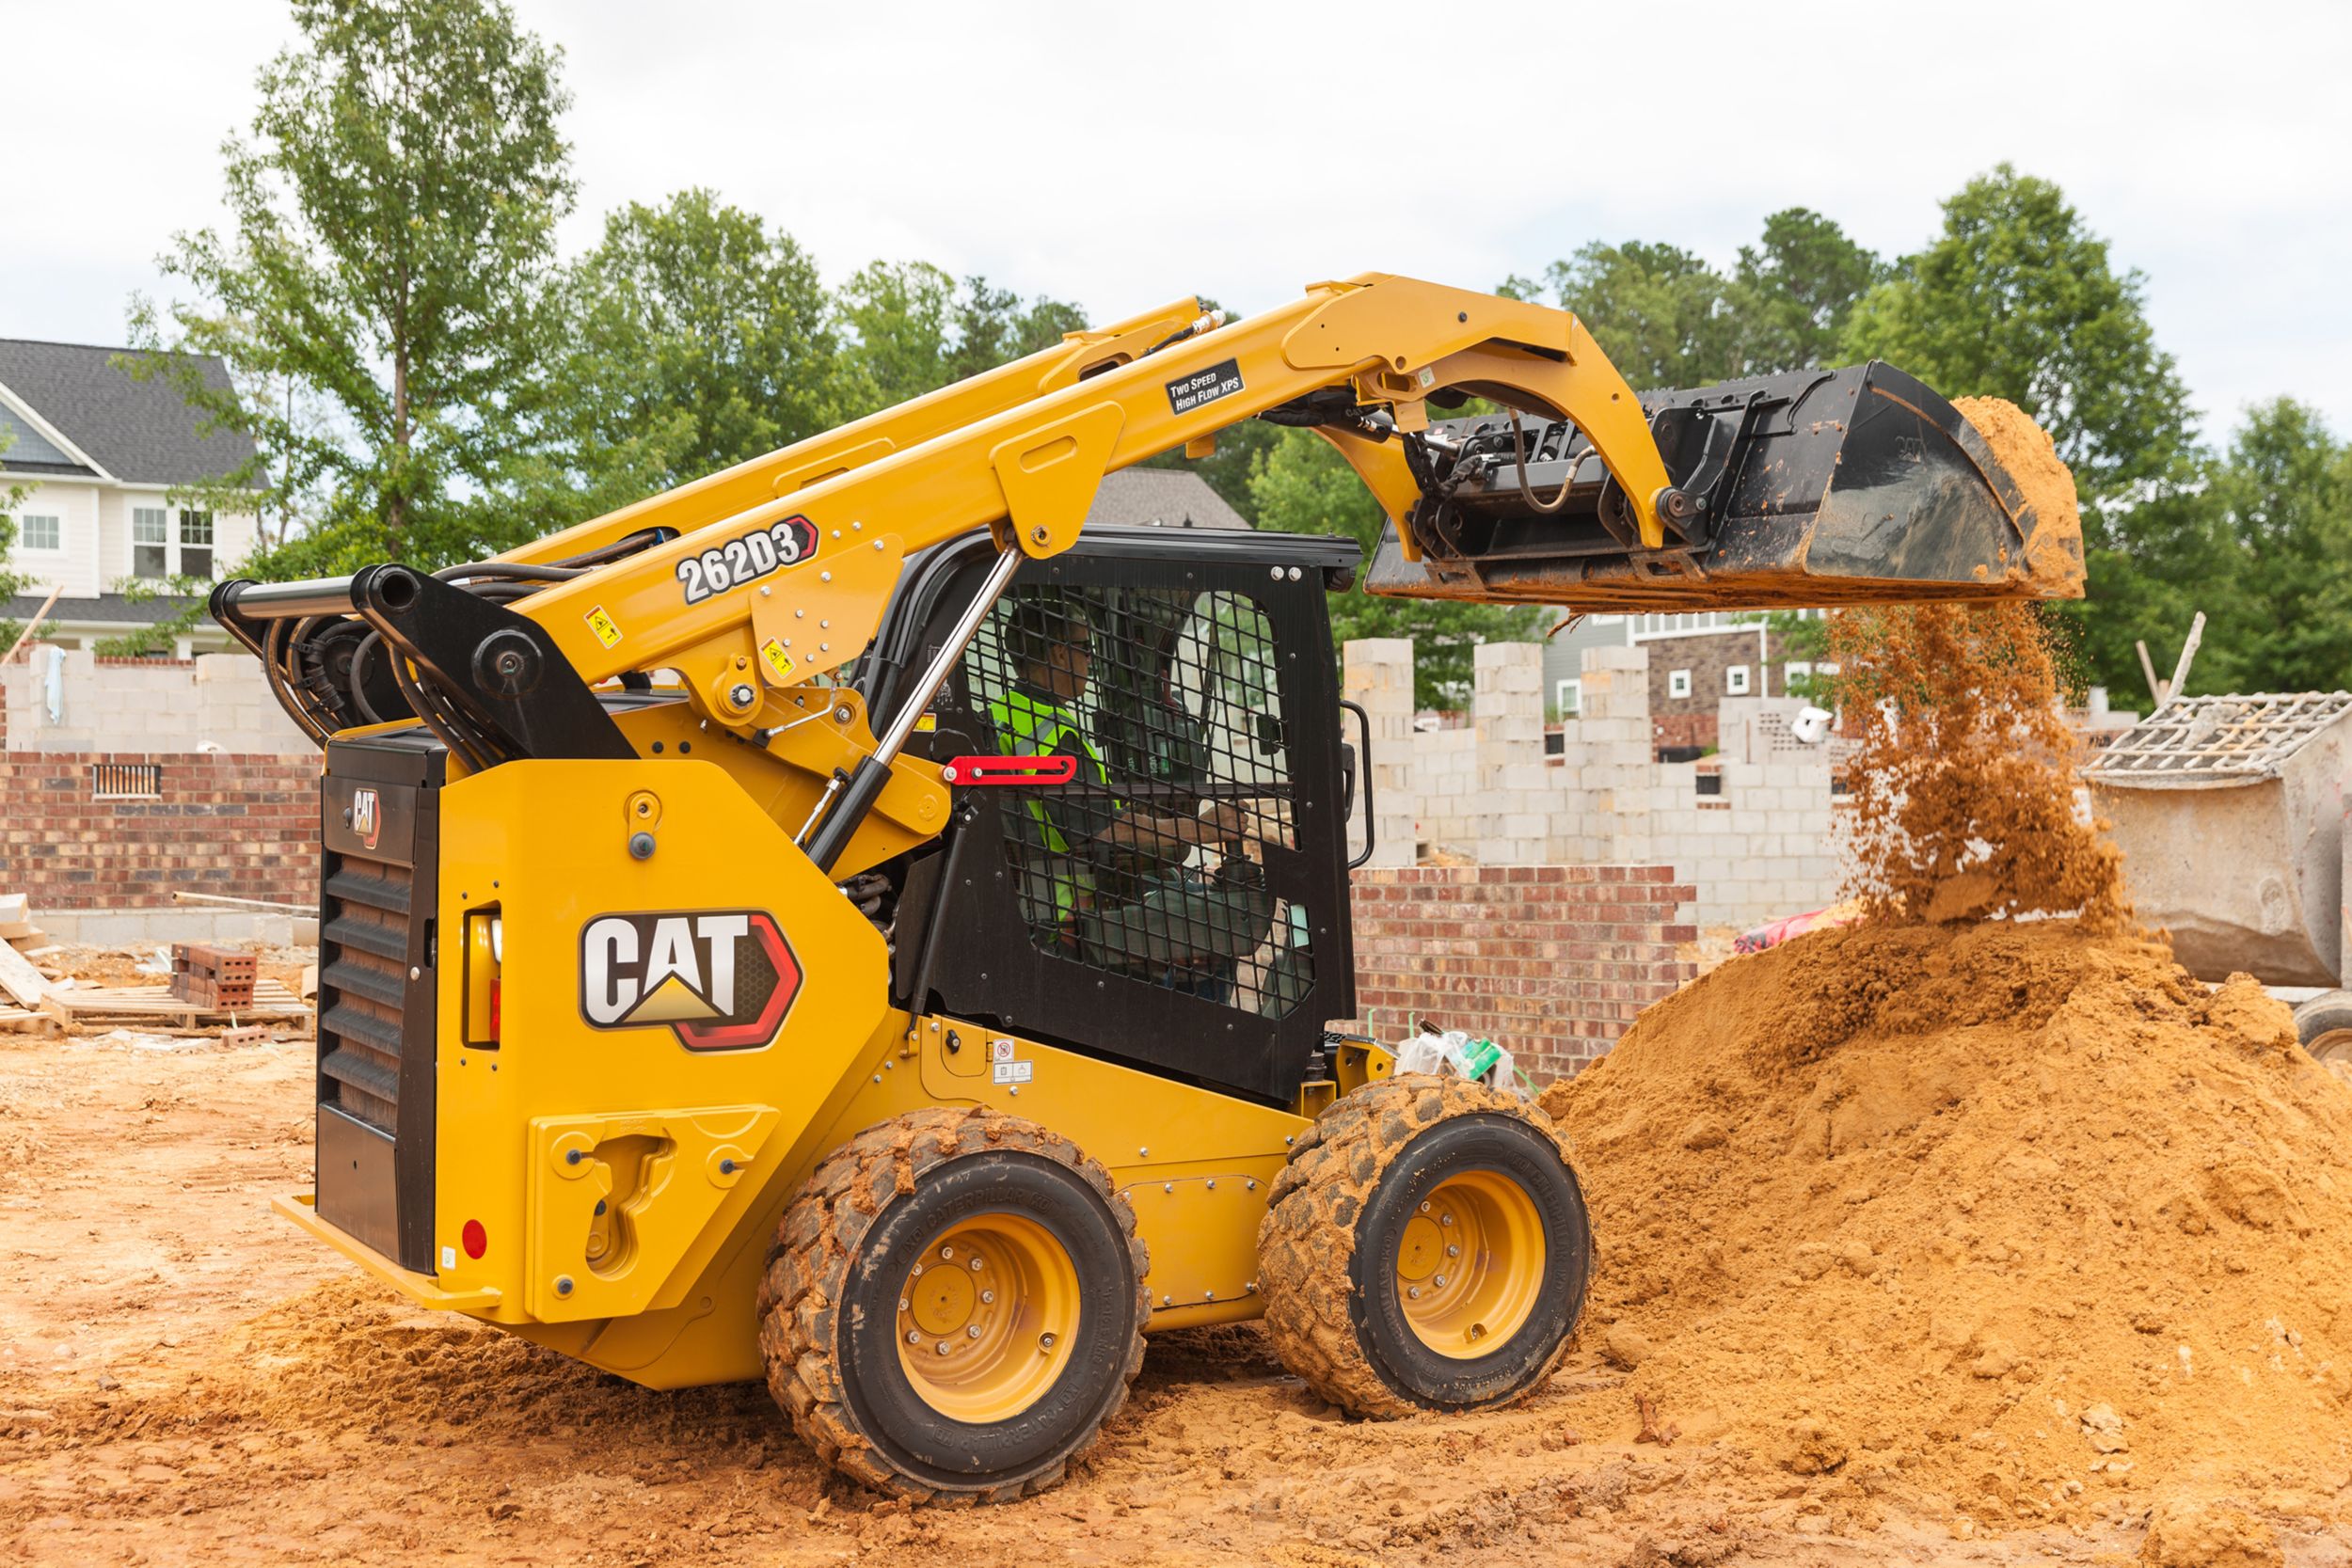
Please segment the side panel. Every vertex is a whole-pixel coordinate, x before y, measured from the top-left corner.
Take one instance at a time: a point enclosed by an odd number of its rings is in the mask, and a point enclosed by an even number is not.
[[[321,787],[323,841],[316,1146],[319,1215],[411,1271],[433,1272],[436,1079],[435,993],[437,980],[434,911],[440,789],[437,753],[399,739],[330,743]]]
[[[498,1043],[467,1046],[466,985],[441,988],[436,1235],[439,1281],[446,1290],[498,1289],[497,1322],[671,1308],[744,1221],[778,1162],[787,1161],[870,1042],[886,1008],[886,947],[877,932],[720,767],[689,754],[634,761],[523,761],[459,781],[443,791],[437,923],[453,934],[495,908],[501,924]],[[654,841],[645,859],[628,849],[638,832]],[[479,1259],[467,1246],[468,1222],[478,1227]]]

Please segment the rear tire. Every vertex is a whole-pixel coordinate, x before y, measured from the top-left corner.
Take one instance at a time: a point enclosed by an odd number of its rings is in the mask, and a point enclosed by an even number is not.
[[[1581,1313],[1593,1261],[1589,1218],[1564,1141],[1541,1111],[1525,1101],[1458,1079],[1416,1074],[1372,1084],[1340,1100],[1296,1145],[1273,1188],[1258,1243],[1267,1330],[1282,1363],[1325,1399],[1360,1416],[1397,1417],[1422,1410],[1461,1411],[1508,1405],[1540,1386],[1557,1367]]]
[[[2352,991],[2332,990],[2309,999],[2294,1009],[2299,1042],[2313,1058],[2324,1063],[2341,1062],[2352,1067]]]
[[[1040,1125],[984,1109],[913,1112],[866,1130],[821,1162],[785,1213],[756,1304],[770,1388],[802,1437],[825,1461],[869,1487],[911,1499],[1010,1500],[1053,1485],[1123,1402],[1143,1356],[1146,1258],[1131,1209],[1099,1164]]]

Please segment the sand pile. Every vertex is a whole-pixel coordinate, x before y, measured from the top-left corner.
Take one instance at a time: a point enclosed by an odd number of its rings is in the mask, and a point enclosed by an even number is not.
[[[2297,1049],[2287,1010],[2243,979],[2209,994],[2154,945],[2059,920],[1953,927],[1866,926],[1823,932],[1724,966],[1645,1014],[1610,1056],[1543,1101],[1574,1141],[1604,1252],[1591,1324],[1688,1436],[1718,1431],[1799,1474],[1836,1473],[1871,1493],[1915,1490],[1990,1522],[2074,1518],[2129,1495],[2185,1485],[2249,1491],[2268,1505],[2316,1509],[2352,1481],[2352,1095]]]

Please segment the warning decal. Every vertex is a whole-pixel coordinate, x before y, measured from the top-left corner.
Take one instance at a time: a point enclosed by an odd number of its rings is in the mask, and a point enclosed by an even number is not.
[[[602,606],[598,605],[591,609],[586,615],[587,624],[601,645],[608,650],[613,647],[622,640],[621,630]]]
[[[1173,413],[1181,416],[1208,404],[1240,392],[1245,387],[1236,358],[1229,358],[1219,363],[1166,384]]]

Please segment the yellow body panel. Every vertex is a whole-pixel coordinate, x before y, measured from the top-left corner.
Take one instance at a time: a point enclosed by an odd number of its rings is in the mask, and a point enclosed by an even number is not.
[[[1308,1118],[959,1021],[888,1010],[882,939],[785,835],[731,768],[672,751],[634,762],[517,762],[454,782],[442,792],[438,921],[443,931],[465,930],[467,914],[495,903],[502,917],[502,1025],[495,1047],[467,1044],[468,985],[453,977],[440,1000],[435,1180],[437,1278],[402,1269],[290,1201],[279,1209],[421,1305],[465,1311],[650,1386],[670,1386],[761,1376],[752,1305],[782,1209],[819,1159],[866,1126],[924,1105],[991,1105],[1055,1129],[1104,1164],[1135,1207],[1149,1256],[1154,1329],[1257,1317],[1255,1239],[1268,1187]],[[611,911],[761,909],[775,915],[803,976],[772,1043],[748,1050],[689,1051],[660,1013],[638,1027],[595,1027],[585,1015],[580,951],[583,927]],[[658,846],[649,859],[632,858],[628,836],[649,821]],[[1386,1069],[1357,1052],[1342,1058],[1350,1077]],[[464,1243],[469,1220],[487,1234],[480,1259]]]

